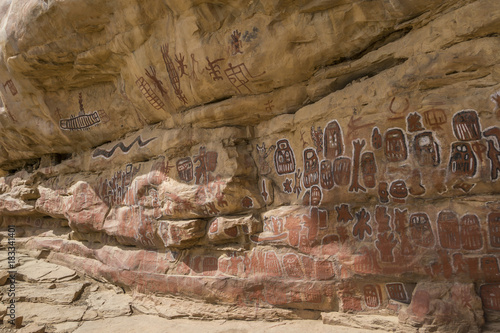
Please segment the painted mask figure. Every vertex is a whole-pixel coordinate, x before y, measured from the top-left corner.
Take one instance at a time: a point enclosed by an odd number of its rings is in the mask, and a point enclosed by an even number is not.
[[[320,183],[322,188],[328,190],[332,189],[334,186],[333,171],[332,166],[332,162],[328,160],[322,160],[320,166],[320,176],[321,174]]]
[[[189,182],[193,180],[193,164],[190,156],[185,158],[179,159],[176,164],[177,172],[178,170],[178,175],[181,180],[185,182]]]
[[[460,176],[473,177],[476,172],[477,161],[469,143],[461,142],[452,143],[452,145],[449,165],[449,169],[453,175]]]
[[[467,214],[462,217],[460,223],[460,232],[462,248],[465,250],[477,250],[483,248],[483,243],[480,224],[479,218],[475,215],[471,214]]]
[[[440,153],[438,144],[435,142],[431,132],[424,132],[415,136],[414,146],[414,150],[416,155],[417,161],[420,166],[436,166],[440,164]]]
[[[322,197],[322,193],[320,188],[317,186],[315,185],[311,187],[311,197],[310,195],[311,206],[319,206],[321,202]]]
[[[417,112],[413,112],[415,113],[410,113],[407,117],[407,126],[408,132],[416,132],[424,130],[424,129],[421,123],[421,117],[419,113]]]
[[[486,309],[496,311],[500,311],[500,284],[486,284],[481,286],[480,291],[480,296],[482,300],[483,306]]]
[[[477,112],[474,110],[464,110],[455,114],[453,118],[453,129],[454,133],[458,140],[465,141],[473,141],[481,139],[481,129]]]
[[[488,216],[488,224],[490,243],[491,247],[498,248],[500,248],[500,212],[491,212]]]
[[[374,127],[372,132],[371,143],[373,148],[376,149],[380,149],[382,146],[382,137],[378,128],[379,127]]]
[[[275,150],[274,159],[276,170],[279,175],[289,174],[295,172],[295,159],[293,151],[287,139],[282,139],[278,141],[276,145],[277,149]]]
[[[459,224],[457,215],[451,211],[441,211],[438,216],[437,221],[438,233],[440,241],[442,247],[446,249],[460,249],[460,243]]]
[[[323,137],[324,141],[324,154],[325,158],[330,159],[334,159],[339,156],[343,154],[343,138],[342,131],[337,121],[333,120],[334,121],[329,122],[325,128]]]
[[[217,258],[213,257],[205,257],[203,260],[203,269],[204,275],[215,275],[218,269],[218,262]]]
[[[377,168],[374,153],[372,152],[364,152],[361,157],[361,167],[364,185],[368,188],[374,188],[376,184],[376,180],[375,177],[377,172]]]
[[[387,182],[380,182],[379,185],[378,193],[380,202],[382,203],[386,203],[389,201],[388,194],[389,196],[388,190],[388,186]]]
[[[418,246],[427,248],[431,248],[435,245],[435,240],[434,236],[428,215],[425,213],[415,213],[410,216],[410,235],[414,243]]]
[[[314,185],[319,183],[319,164],[317,155],[314,149],[310,148],[306,148],[303,153],[304,157],[304,172],[303,181],[304,187],[308,188]]]
[[[374,285],[365,285],[364,288],[364,297],[366,305],[371,308],[378,308],[380,305],[380,295],[379,290],[378,292],[379,287]]]
[[[408,298],[407,293],[402,283],[387,283],[386,286],[387,291],[390,298],[397,301],[406,303],[408,302]]]
[[[386,132],[385,137],[385,153],[386,157],[389,162],[398,162],[406,160],[408,155],[406,141],[404,133],[401,129],[395,128],[396,129],[391,129]]]
[[[392,181],[389,192],[394,199],[394,202],[400,203],[404,203],[405,199],[408,195],[408,190],[406,184],[403,180],[398,180],[393,182]]]
[[[283,263],[283,266],[286,273],[289,278],[303,278],[304,274],[301,268],[299,259],[297,255],[292,253],[291,253],[284,255],[282,259]]]
[[[497,281],[500,277],[500,272],[498,264],[497,258],[493,256],[489,256],[491,257],[485,257],[481,258],[481,267],[486,281]]]
[[[333,161],[333,175],[335,184],[342,186],[348,185],[350,181],[351,169],[351,159],[347,157],[339,157]]]
[[[440,129],[440,126],[446,123],[447,119],[445,110],[437,108],[436,108],[425,111],[423,114],[425,123],[429,126],[430,126],[434,129]]]
[[[278,258],[275,252],[270,251],[265,253],[265,268],[268,276],[282,276],[281,266]]]

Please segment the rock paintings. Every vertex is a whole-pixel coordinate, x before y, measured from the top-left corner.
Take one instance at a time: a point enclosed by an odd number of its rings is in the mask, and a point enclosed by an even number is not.
[[[323,147],[324,149],[324,155],[326,159],[334,159],[342,155],[344,151],[342,130],[341,130],[340,126],[336,120],[333,120],[327,124],[327,125],[324,129],[323,139],[324,139]]]
[[[277,141],[276,146],[276,150],[274,154],[274,161],[276,170],[278,175],[283,175],[293,173],[295,170],[295,157],[292,149],[288,140],[286,139],[282,139]]]
[[[413,244],[426,248],[430,248],[434,247],[435,243],[434,233],[433,233],[429,217],[426,213],[415,213],[410,216],[410,226],[409,224],[410,232],[410,236]]]
[[[315,150],[310,148],[304,150],[304,170],[303,183],[305,188],[309,188],[313,185],[319,184],[319,166],[318,157]]]
[[[481,129],[477,112],[474,110],[465,110],[459,112],[455,114],[452,121],[454,134],[458,140],[465,141],[472,141],[481,139]]]
[[[394,128],[387,131],[385,135],[384,142],[385,155],[387,159],[387,161],[392,162],[400,162],[406,160],[408,156],[408,151],[406,143],[406,139],[404,134],[402,130],[398,128]]]
[[[454,142],[451,147],[451,151],[449,165],[449,170],[453,175],[458,176],[472,177],[476,174],[477,161],[474,153],[469,143],[465,142]]]
[[[79,93],[79,106],[80,110],[77,116],[72,115],[70,118],[60,119],[59,124],[61,129],[70,131],[81,130],[87,130],[94,126],[101,124],[101,119],[99,113],[99,111],[95,111],[86,115],[83,103],[82,93]]]
[[[435,141],[433,137],[432,132],[424,132],[416,135],[414,139],[414,150],[417,162],[421,166],[438,166],[440,163],[440,150],[438,145]]]
[[[176,163],[176,168],[178,173],[179,179],[187,183],[191,182],[193,179],[193,163],[191,157],[184,157],[186,158],[179,159]]]

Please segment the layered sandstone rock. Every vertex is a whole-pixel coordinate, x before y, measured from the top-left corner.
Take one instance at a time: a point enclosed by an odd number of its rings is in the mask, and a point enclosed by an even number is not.
[[[3,227],[15,225],[22,244],[54,261],[132,290],[150,293],[182,295],[241,306],[278,307],[309,310],[398,314],[402,324],[412,327],[478,330],[485,318],[496,319],[500,313],[500,205],[497,181],[500,169],[500,38],[500,4],[495,0],[429,1],[217,1],[15,1],[0,1],[0,82],[0,169],[0,214]]]

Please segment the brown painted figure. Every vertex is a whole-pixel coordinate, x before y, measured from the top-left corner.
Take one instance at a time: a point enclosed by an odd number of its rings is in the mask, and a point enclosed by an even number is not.
[[[447,118],[445,110],[437,108],[436,108],[425,111],[423,114],[425,123],[429,126],[434,130],[440,130],[441,128],[440,126],[446,123],[447,122]]]
[[[235,30],[231,35],[231,51],[232,55],[235,55],[239,53],[243,54],[242,49],[242,41],[240,38],[242,33],[237,30]]]
[[[199,68],[199,63],[195,58],[195,56],[192,52],[191,55],[190,54],[192,65],[192,69],[190,77],[191,78],[195,79],[197,81],[199,80],[197,75],[196,73],[197,71],[200,75],[201,74],[204,72],[204,69],[200,71]]]
[[[319,166],[318,157],[314,149],[310,148],[306,148],[303,153],[304,157],[304,170],[303,183],[305,188],[308,188],[319,183]]]
[[[295,172],[295,159],[293,151],[288,140],[286,139],[282,139],[277,141],[276,146],[276,150],[274,154],[274,161],[277,173],[279,175],[289,174]]]
[[[267,103],[265,103],[265,107],[266,105],[265,110],[268,111],[272,111],[275,106],[275,105],[272,104],[273,100],[269,99]]]
[[[209,73],[209,74],[213,80],[214,81],[223,80],[223,79],[222,75],[221,77],[220,66],[216,63],[224,60],[224,58],[219,58],[212,61],[210,61],[208,55],[206,58],[208,64],[205,68]]]
[[[149,77],[151,81],[153,81],[154,86],[159,90],[162,96],[167,96],[167,92],[163,85],[163,83],[157,76],[156,70],[154,66],[150,66],[150,72],[146,69],[145,68],[145,73],[147,77]]]
[[[260,171],[261,175],[266,175],[270,173],[271,172],[271,168],[268,162],[267,163],[267,158],[276,147],[275,145],[271,145],[266,151],[266,147],[264,142],[263,141],[262,146],[256,145],[256,147],[258,154],[258,158],[260,167]]]
[[[147,100],[154,108],[158,110],[162,109],[165,105],[163,101],[160,98],[153,90],[150,85],[143,77],[139,77],[136,81],[136,84],[139,88],[141,92]]]
[[[335,184],[342,186],[348,185],[350,181],[351,171],[351,159],[347,157],[339,157],[334,160],[333,165],[333,175]]]
[[[304,277],[304,273],[301,268],[300,261],[297,255],[293,253],[288,253],[283,256],[282,259],[284,269],[287,276],[287,277],[300,279]]]
[[[339,206],[334,207],[337,212],[338,216],[337,221],[340,222],[344,222],[346,223],[353,220],[353,217],[349,210],[349,205],[345,204],[342,204],[339,208]]]
[[[411,132],[416,132],[421,131],[425,129],[422,125],[421,120],[422,118],[418,112],[413,112],[415,113],[410,113],[407,117],[407,124],[408,132],[413,133]]]
[[[491,247],[498,248],[500,248],[500,212],[492,212],[488,214],[488,223],[489,235],[490,243]]]
[[[299,167],[298,169],[294,175],[294,182],[293,193],[296,193],[298,198],[302,190],[301,183],[301,179],[302,173]]]
[[[265,271],[268,276],[273,277],[278,277],[282,276],[282,272],[280,263],[278,258],[275,252],[269,251],[265,253]]]
[[[407,234],[408,212],[407,210],[400,210],[396,208],[394,211],[394,219],[395,231],[399,236],[401,245],[400,246],[400,251],[403,256],[411,256],[415,254],[414,249]]]
[[[357,237],[359,240],[363,240],[365,236],[365,232],[368,236],[372,236],[372,229],[370,225],[368,223],[370,220],[370,213],[368,212],[363,208],[362,210],[355,214],[358,221],[354,224],[353,229],[353,236]]]
[[[389,162],[398,162],[406,160],[408,154],[405,136],[402,130],[398,128],[394,128],[396,129],[391,129],[386,132],[385,137],[385,146],[384,144],[385,152],[385,156]]]
[[[216,257],[204,257],[203,260],[203,275],[207,276],[211,276],[215,275],[218,269],[218,261]]]
[[[481,139],[481,129],[477,112],[474,110],[465,110],[459,112],[455,114],[452,121],[453,123],[453,129],[454,133],[458,140],[465,141],[473,141]]]
[[[397,180],[393,182],[392,181],[389,192],[394,199],[394,202],[399,203],[405,203],[405,200],[408,195],[408,190],[405,181],[401,180]]]
[[[500,151],[496,149],[496,148],[492,140],[487,140],[488,142],[488,153],[487,155],[490,160],[491,174],[491,179],[493,180],[497,180],[500,169]]]
[[[424,186],[422,184],[421,179],[422,177],[420,172],[418,169],[414,169],[412,172],[411,176],[408,180],[409,193],[412,195],[417,196],[425,194],[426,190]]]
[[[234,66],[230,63],[228,63],[228,68],[224,70],[225,75],[238,92],[241,93],[240,88],[245,87],[251,94],[251,90],[246,84],[250,81],[246,75],[247,75],[251,78],[255,78],[265,74],[265,71],[260,74],[256,75],[252,75],[246,67],[247,66],[243,63]]]
[[[480,291],[480,295],[484,309],[496,311],[500,311],[500,286],[499,282],[494,284],[485,284],[481,286]]]
[[[497,258],[494,256],[487,256],[489,257],[485,257],[481,258],[481,266],[484,276],[484,280],[488,282],[491,281],[499,281],[500,277],[500,271]]]
[[[437,225],[439,238],[441,246],[446,249],[460,249],[460,240],[459,223],[457,215],[451,211],[441,211],[438,216],[437,221]]]
[[[387,207],[383,206],[377,206],[376,209],[375,220],[378,226],[377,229],[377,240],[375,241],[375,245],[379,252],[380,256],[382,262],[394,262],[393,250],[397,244],[397,240],[396,240],[393,232],[389,225],[390,221],[390,217],[387,213]]]
[[[329,122],[325,128],[323,137],[324,141],[324,154],[325,158],[330,159],[334,159],[342,155],[344,146],[343,145],[343,137],[341,128],[337,121],[333,120],[333,121]]]
[[[382,137],[378,128],[379,127],[374,127],[372,132],[371,141],[372,147],[377,150],[381,148],[382,146]]]
[[[187,99],[182,90],[180,85],[180,81],[179,76],[171,59],[169,55],[169,48],[168,44],[161,47],[162,56],[168,73],[171,84],[178,99],[185,104],[187,104]]]
[[[483,246],[483,242],[480,224],[479,218],[475,215],[471,214],[466,214],[461,218],[460,225],[460,233],[461,239],[462,249],[467,250],[480,250]]]
[[[180,179],[185,182],[190,182],[193,178],[193,163],[190,156],[185,158],[179,159],[176,164],[176,166],[178,173]]]
[[[377,167],[374,154],[373,152],[365,152],[361,157],[361,167],[364,185],[368,188],[374,188],[376,185],[376,179]]]
[[[428,215],[425,213],[415,213],[410,216],[410,237],[415,245],[427,248],[431,248],[435,245],[435,240],[434,236]]]
[[[357,141],[353,141],[354,152],[353,153],[353,173],[350,186],[349,189],[350,192],[354,191],[356,192],[359,190],[366,192],[365,188],[359,184],[359,177],[360,159],[361,151],[365,144],[365,140],[355,140]]]
[[[193,163],[199,162],[200,163],[195,169],[195,178],[196,176],[195,183],[197,184],[201,184],[201,178],[203,178],[203,183],[208,184],[209,180],[209,172],[215,171],[217,163],[217,159],[218,155],[217,152],[209,151],[207,152],[205,147],[199,147],[199,155],[194,156]]]
[[[372,308],[377,308],[381,305],[380,300],[380,286],[376,285],[369,284],[364,286],[364,299],[367,306],[367,307]]]
[[[3,84],[4,89],[6,90],[6,87],[8,87],[12,95],[13,96],[17,95],[18,92],[13,81],[10,79],[6,81],[5,84]]]
[[[393,106],[396,99],[396,97],[393,97],[389,105],[389,111],[395,116],[391,116],[388,120],[397,120],[404,119],[404,115],[409,108],[410,106],[409,100],[408,98],[404,98],[406,106],[402,107],[402,105],[400,105],[399,110],[394,110]]]
[[[284,192],[289,194],[292,193],[292,188],[291,183],[292,185],[292,180],[287,178],[283,183],[283,190]]]
[[[180,71],[180,78],[181,78],[185,75],[189,77],[185,70],[187,69],[187,65],[184,64],[184,60],[185,58],[180,52],[179,54],[179,58],[176,53],[175,56],[175,61],[177,62],[179,71]]]
[[[252,198],[251,198],[247,196],[245,196],[242,200],[241,202],[242,206],[242,207],[247,208],[252,208],[254,206]]]
[[[452,143],[450,159],[449,165],[449,169],[453,175],[460,176],[472,177],[476,174],[477,161],[475,155],[472,150],[470,144],[465,142],[456,142]]]
[[[389,283],[385,285],[390,299],[405,303],[409,303],[410,299],[409,301],[408,295],[404,286],[402,283]]]
[[[389,197],[388,186],[387,182],[381,182],[380,181],[378,190],[379,200],[381,203],[385,203],[389,202]]]
[[[264,178],[262,181],[262,190],[261,194],[264,199],[264,201],[267,201],[267,199],[269,195],[267,191],[266,190],[266,182]]]
[[[438,166],[440,163],[440,150],[438,145],[435,141],[433,137],[432,132],[423,132],[415,136],[414,143],[414,149],[418,164],[421,166]]]
[[[322,188],[328,190],[332,189],[334,186],[333,171],[332,162],[329,160],[322,160],[320,166],[320,183]]]
[[[311,206],[319,206],[321,202],[322,198],[322,193],[320,188],[316,185],[315,185],[311,187],[310,198]]]
[[[319,157],[320,152],[323,152],[323,130],[322,132],[321,127],[318,126],[317,130],[314,129],[314,126],[312,126],[311,129],[311,137],[316,148],[316,152],[318,155]]]

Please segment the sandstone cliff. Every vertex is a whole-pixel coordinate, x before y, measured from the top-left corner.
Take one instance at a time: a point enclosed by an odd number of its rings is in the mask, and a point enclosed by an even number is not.
[[[477,331],[486,318],[492,320],[500,315],[500,209],[498,177],[500,170],[500,4],[497,0],[422,1],[342,0],[284,1],[68,0],[0,0],[0,170],[0,220],[4,229],[14,224],[21,244],[56,263],[64,264],[99,279],[141,292],[195,297],[216,303],[329,312],[371,312],[398,314],[401,325],[431,329]]]

